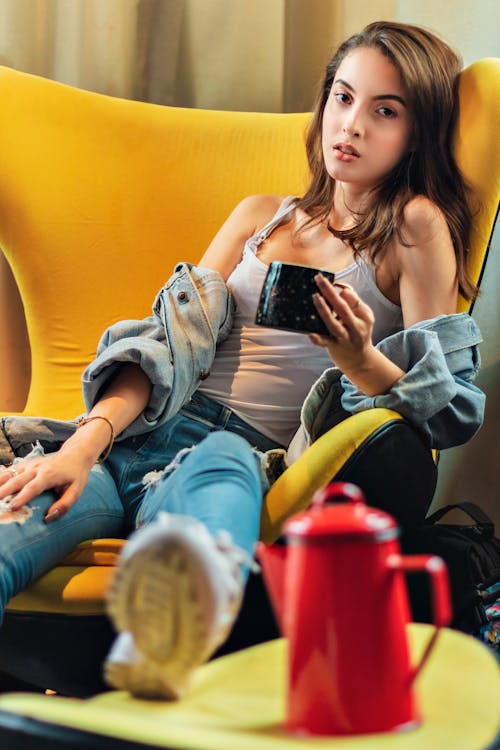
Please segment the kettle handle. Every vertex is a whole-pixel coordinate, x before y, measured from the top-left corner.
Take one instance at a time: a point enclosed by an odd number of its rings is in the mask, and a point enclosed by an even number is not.
[[[419,572],[426,572],[430,577],[432,588],[432,606],[434,630],[426,645],[420,661],[411,674],[411,683],[417,677],[434,647],[441,628],[446,626],[450,622],[452,615],[448,574],[444,560],[436,555],[425,554],[409,555],[391,554],[387,561],[388,567],[395,571],[403,571],[408,573]]]

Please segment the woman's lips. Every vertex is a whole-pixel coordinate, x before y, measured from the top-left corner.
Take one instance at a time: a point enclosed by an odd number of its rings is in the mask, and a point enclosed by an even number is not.
[[[333,146],[333,151],[335,158],[341,161],[348,162],[352,161],[356,159],[360,156],[358,152],[349,144],[343,143],[338,143]]]

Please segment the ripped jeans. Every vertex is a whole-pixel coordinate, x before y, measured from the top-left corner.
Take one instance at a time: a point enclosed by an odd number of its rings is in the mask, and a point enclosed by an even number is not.
[[[77,544],[88,539],[107,537],[123,538],[136,528],[153,521],[160,511],[191,516],[203,522],[212,534],[223,529],[230,533],[235,544],[252,557],[258,536],[262,498],[268,487],[256,449],[264,451],[279,446],[240,419],[228,409],[195,392],[191,401],[171,420],[149,433],[117,442],[106,463],[93,466],[84,493],[63,517],[48,525],[43,522],[44,515],[54,500],[53,492],[45,492],[31,502],[17,522],[8,521],[8,510],[0,514],[0,623],[7,602],[41,575],[57,565]]]

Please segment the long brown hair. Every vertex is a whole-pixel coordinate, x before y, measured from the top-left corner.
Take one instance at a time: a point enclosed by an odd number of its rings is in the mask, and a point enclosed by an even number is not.
[[[427,30],[417,26],[380,21],[372,23],[342,43],[327,66],[324,79],[320,88],[306,142],[306,149],[312,178],[308,190],[297,204],[312,218],[305,226],[327,220],[333,201],[335,182],[326,171],[322,149],[322,125],[324,109],[338,69],[347,54],[360,47],[374,47],[390,59],[398,71],[405,87],[410,111],[413,117],[412,147],[382,181],[376,190],[376,199],[354,227],[346,230],[330,230],[350,245],[356,255],[365,250],[373,261],[395,235],[405,245],[401,230],[405,206],[416,195],[426,196],[440,208],[447,221],[456,255],[459,290],[467,300],[473,298],[478,291],[467,273],[466,257],[472,219],[467,199],[468,191],[452,153],[451,142],[458,115],[458,83],[462,62],[460,56],[443,41]]]

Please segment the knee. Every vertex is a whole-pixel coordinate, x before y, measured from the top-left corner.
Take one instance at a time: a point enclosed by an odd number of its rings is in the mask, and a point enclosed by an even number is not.
[[[253,456],[254,452],[248,441],[236,433],[221,430],[209,434],[198,444],[198,450],[206,452],[207,455],[226,457],[237,457],[244,459]]]
[[[218,430],[209,434],[201,441],[200,445],[204,445],[208,447],[212,450],[219,450],[231,452],[242,452],[240,453],[252,452],[252,449],[248,441],[236,433],[223,430]]]
[[[194,452],[197,456],[198,461],[207,467],[212,466],[220,470],[227,470],[247,473],[257,480],[259,476],[258,467],[258,457],[254,450],[244,438],[234,433],[223,431],[219,431],[210,434],[199,444]]]

